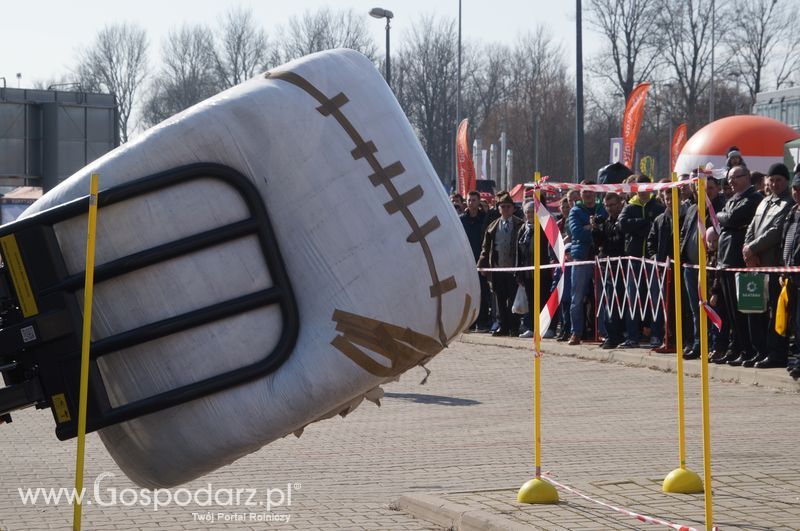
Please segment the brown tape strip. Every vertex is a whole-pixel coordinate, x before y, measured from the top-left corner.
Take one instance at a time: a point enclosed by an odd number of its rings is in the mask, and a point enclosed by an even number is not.
[[[348,335],[358,335],[362,337],[375,337],[375,332],[379,327],[387,330],[390,335],[418,350],[431,354],[439,352],[442,347],[437,340],[429,336],[414,331],[406,327],[401,327],[384,322],[364,317],[337,309],[333,312],[332,320],[337,323],[336,330]]]
[[[422,197],[424,192],[420,185],[417,185],[401,195],[395,197],[383,205],[386,211],[391,215],[403,210],[407,210],[409,205],[417,201]],[[419,232],[419,225],[416,222],[412,227],[412,232]]]
[[[331,341],[332,345],[366,371],[380,377],[389,377],[398,375],[412,367],[423,362],[441,350],[442,346],[433,338],[406,328],[335,309],[332,319],[337,323],[336,330],[342,333]],[[386,358],[389,362],[389,367],[383,365],[361,350],[359,346],[370,350]]]
[[[370,165],[376,177],[370,180],[375,184],[375,180],[380,180],[379,184],[384,186],[392,199],[388,204],[394,204],[401,213],[411,229],[413,234],[420,232],[420,226],[408,207],[412,201],[407,203],[400,199],[400,194],[390,179],[380,179],[379,175],[384,170],[374,154],[377,150],[369,151],[375,143],[365,141],[345,115],[341,112],[342,93],[337,94],[333,99],[329,98],[306,79],[296,73],[287,71],[274,71],[264,74],[265,79],[281,80],[293,84],[318,101],[321,106],[317,108],[322,115],[333,116],[355,144],[355,148],[352,152],[353,156],[358,160],[357,154],[361,155]],[[434,287],[440,284],[431,249],[425,237],[417,241],[422,249]],[[441,346],[445,346],[448,341],[444,328],[442,318],[442,295],[445,291],[439,290],[438,294],[431,296],[436,298],[436,318],[438,339]],[[387,210],[390,214],[394,214],[387,205]],[[367,149],[365,154],[364,145]],[[419,196],[421,197],[421,186]],[[326,115],[323,110],[329,113]]]
[[[416,243],[425,238],[434,230],[440,227],[440,222],[438,217],[434,217],[427,222],[419,228],[419,231],[412,232],[412,234],[408,236],[406,241],[410,243]]]
[[[385,378],[391,376],[392,368],[386,367],[378,363],[352,343],[344,336],[339,335],[332,340],[331,344],[337,349],[366,371],[373,375]]]
[[[397,161],[386,167],[381,169],[373,174],[369,175],[370,182],[375,186],[386,186],[390,179],[404,173],[405,169],[400,161]]]
[[[328,116],[333,112],[337,110],[349,101],[345,94],[340,92],[332,98],[327,100],[319,106],[317,107],[317,111],[321,113],[324,116]]]
[[[377,148],[373,141],[368,141],[357,145],[351,152],[352,157],[356,160],[364,158],[377,152]]]
[[[438,283],[431,286],[430,289],[431,297],[436,297],[453,290],[456,289],[457,285],[455,279],[451,276]]]
[[[459,332],[464,329],[467,324],[474,322],[477,316],[477,309],[473,310],[471,318],[467,321],[469,313],[469,309],[471,304],[471,297],[468,293],[465,296],[465,301],[463,309],[461,318],[454,334],[448,338],[450,342],[461,333]]]

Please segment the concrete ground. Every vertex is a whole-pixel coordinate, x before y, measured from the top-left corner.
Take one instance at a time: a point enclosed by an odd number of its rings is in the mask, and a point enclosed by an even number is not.
[[[210,486],[215,492],[238,488],[255,489],[258,501],[292,487],[291,504],[271,508],[228,505],[142,506],[142,495],[122,489],[135,488],[110,459],[96,435],[88,436],[86,482],[90,490],[103,473],[114,473],[101,479],[99,502],[84,506],[84,529],[599,529],[654,528],[561,490],[559,505],[522,505],[515,502],[515,492],[533,473],[531,341],[468,334],[428,364],[432,373],[426,385],[419,384],[425,373],[417,368],[387,387],[381,409],[366,403],[345,419],[336,418],[308,427],[301,438],[288,437],[184,487],[192,491]],[[660,480],[678,464],[674,356],[648,354],[646,350],[605,352],[590,344],[573,348],[545,340],[542,364],[542,467],[558,481],[614,505],[681,524],[703,528],[703,495],[665,495],[660,492]],[[800,465],[794,457],[800,436],[797,385],[782,369],[761,370],[722,367],[713,369],[711,385],[712,469],[715,523],[722,529],[800,529]],[[61,529],[71,526],[72,512],[70,505],[22,504],[17,488],[70,487],[73,483],[75,443],[56,441],[49,412],[26,410],[14,416],[14,423],[0,426],[0,452],[4,465],[0,474],[0,530]],[[703,475],[699,377],[686,377],[687,465]],[[126,503],[108,504],[113,488]],[[689,375],[698,373],[699,361],[684,365]]]

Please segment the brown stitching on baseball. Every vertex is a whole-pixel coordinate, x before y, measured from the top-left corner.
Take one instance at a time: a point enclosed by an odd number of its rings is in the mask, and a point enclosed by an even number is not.
[[[377,148],[372,141],[368,141],[368,142],[357,145],[351,152],[351,154],[355,160],[367,157],[377,152]]]
[[[408,236],[406,241],[409,243],[416,243],[424,238],[434,230],[440,226],[440,222],[438,217],[434,216],[420,228],[418,232],[417,231],[413,232]]]
[[[455,279],[451,276],[446,279],[431,286],[430,285],[430,289],[431,297],[441,296],[443,294],[453,290],[457,287]]]
[[[385,171],[374,155],[377,149],[372,141],[365,141],[349,120],[341,111],[341,106],[345,103],[340,95],[345,96],[341,93],[337,94],[333,99],[329,98],[307,80],[294,72],[280,71],[276,72],[267,72],[264,77],[270,79],[282,80],[293,84],[310,95],[321,104],[317,109],[323,116],[333,116],[355,144],[355,149],[351,152],[354,158],[364,158],[371,166],[375,175],[379,175]],[[431,249],[427,239],[423,237],[418,242],[422,248],[432,281],[431,296],[436,298],[436,318],[439,340],[442,346],[446,346],[448,339],[443,326],[442,316],[443,308],[442,294],[455,288],[455,280],[451,277],[443,282],[439,280]],[[401,196],[390,179],[381,179],[380,185],[384,186],[392,199],[385,205],[388,213],[388,204],[397,205],[397,210],[389,213],[400,212],[412,230],[412,234],[421,232],[419,225],[408,207],[413,201],[407,202],[400,197],[412,198],[408,194],[414,190],[407,192]],[[450,289],[443,289],[445,285]]]
[[[345,104],[349,101],[345,94],[340,93],[333,97],[333,98],[326,101],[316,109],[324,116],[328,116],[329,114]]]
[[[376,187],[379,186],[386,186],[386,183],[392,178],[404,173],[405,169],[401,162],[397,161],[386,167],[381,169],[374,173],[369,175],[370,182]]]
[[[391,215],[403,209],[407,209],[408,206],[421,198],[424,192],[420,185],[417,185],[401,195],[396,197],[384,204],[384,209]],[[412,230],[419,231],[419,225],[415,227],[412,226]]]
[[[430,358],[441,349],[441,345],[433,338],[412,330],[336,309],[332,316],[332,320],[337,323],[336,330],[341,333],[330,342],[334,347],[366,371],[376,376],[384,378],[393,377],[398,375]],[[389,363],[388,367],[380,363],[363,351],[359,346],[370,350],[387,359]]]

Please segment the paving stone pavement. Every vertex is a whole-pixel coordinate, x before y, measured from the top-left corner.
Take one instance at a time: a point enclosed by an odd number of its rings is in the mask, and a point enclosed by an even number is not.
[[[292,490],[292,505],[274,508],[272,514],[289,516],[289,522],[250,522],[249,513],[265,515],[260,507],[185,505],[154,508],[137,504],[84,507],[84,529],[442,529],[395,508],[394,503],[403,494],[426,493],[482,509],[542,529],[639,529],[645,524],[618,516],[562,493],[562,503],[555,506],[522,506],[513,502],[513,492],[532,475],[532,357],[527,350],[457,342],[430,363],[433,372],[426,385],[418,385],[425,373],[417,369],[387,387],[381,409],[366,403],[345,419],[337,418],[309,426],[301,438],[288,437],[184,487],[191,490],[212,486],[215,492],[238,488],[257,489],[257,500],[264,500],[268,489]],[[666,496],[659,494],[657,481],[677,466],[675,375],[667,372],[546,354],[542,364],[543,466],[560,480],[615,503],[686,523],[702,521],[702,496]],[[711,384],[714,489],[720,494],[714,508],[718,523],[750,529],[800,529],[800,470],[794,456],[800,437],[797,393],[716,381]],[[0,530],[63,529],[71,525],[70,506],[22,505],[17,488],[72,486],[75,442],[57,442],[49,413],[26,410],[16,415],[13,424],[0,426]],[[95,435],[88,436],[86,482],[91,492],[93,482],[105,472],[116,474],[101,480],[100,501],[108,502],[113,489],[129,503],[136,496],[125,488],[135,488],[114,464]],[[688,467],[702,473],[699,379],[686,378]],[[198,520],[208,512],[246,521]]]

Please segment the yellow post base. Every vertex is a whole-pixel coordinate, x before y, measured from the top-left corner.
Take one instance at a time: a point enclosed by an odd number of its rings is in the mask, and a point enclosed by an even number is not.
[[[534,478],[523,485],[518,492],[517,501],[521,503],[536,504],[554,504],[559,502],[559,496],[554,486],[547,482],[539,478]]]
[[[663,492],[668,493],[696,494],[704,492],[703,482],[697,473],[688,469],[678,468],[668,474],[663,483],[662,488]]]

